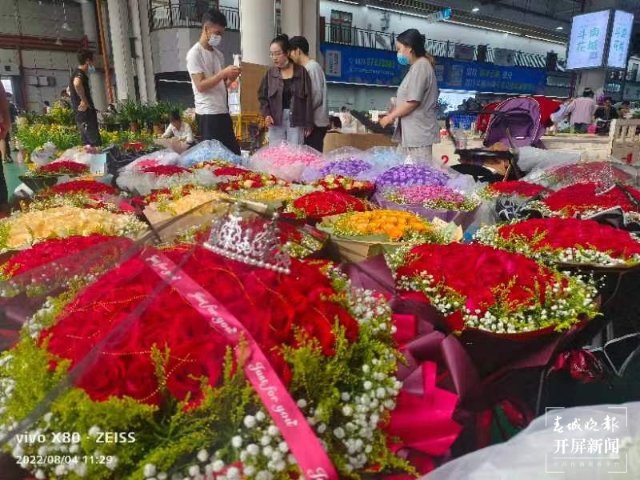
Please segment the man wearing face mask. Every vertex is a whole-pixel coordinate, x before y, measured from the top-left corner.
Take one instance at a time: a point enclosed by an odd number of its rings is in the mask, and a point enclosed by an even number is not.
[[[195,102],[195,109],[200,135],[203,140],[218,140],[230,150],[239,155],[240,147],[236,139],[231,118],[229,114],[227,95],[227,86],[236,80],[240,74],[240,68],[235,66],[228,66],[224,69],[224,54],[217,48],[220,44],[227,24],[226,17],[219,10],[209,10],[202,18],[202,33],[199,41],[189,51],[186,58],[188,71],[191,76]]]
[[[84,145],[99,146],[102,142],[99,131],[97,113],[92,98],[89,83],[89,75],[95,73],[94,56],[93,51],[87,50],[82,50],[78,52],[78,60],[79,64],[71,78],[69,88],[72,107],[75,113],[77,126]]]

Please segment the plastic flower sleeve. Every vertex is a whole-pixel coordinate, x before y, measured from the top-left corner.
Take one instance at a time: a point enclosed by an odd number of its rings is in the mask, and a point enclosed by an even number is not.
[[[121,169],[121,173],[139,170],[148,166],[167,165],[175,165],[178,163],[179,155],[171,150],[166,149],[154,152],[143,155],[138,158]]]
[[[322,164],[322,156],[314,149],[308,146],[290,144],[285,142],[275,145],[268,145],[258,150],[249,160],[249,167],[254,170],[266,173],[291,182],[301,181],[304,171],[308,168],[316,168]]]
[[[242,164],[242,157],[228,150],[222,143],[217,140],[207,140],[199,143],[185,152],[179,157],[178,164],[185,167],[191,167],[200,163],[209,161],[222,160],[237,165]]]
[[[306,182],[312,182],[328,175],[337,175],[351,178],[355,178],[371,169],[372,165],[369,154],[353,147],[341,147],[324,155],[324,160],[322,164],[305,170],[302,176],[302,180]]]

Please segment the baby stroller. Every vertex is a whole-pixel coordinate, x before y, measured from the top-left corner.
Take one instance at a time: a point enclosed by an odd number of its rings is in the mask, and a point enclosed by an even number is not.
[[[509,168],[505,179],[514,179],[521,178],[523,174],[518,167],[518,152],[520,147],[529,146],[544,148],[540,139],[545,130],[542,124],[540,104],[532,97],[515,97],[502,102],[493,110],[486,110],[479,112],[473,112],[479,115],[489,115],[490,117],[483,142],[484,148],[466,148],[465,142],[451,132],[452,120],[455,126],[456,117],[455,112],[446,119],[446,127],[450,137],[456,146],[455,153],[459,155],[461,164],[465,165],[456,170],[473,175],[472,171],[460,171],[472,169],[474,165],[482,170],[481,164],[491,160],[508,160]]]

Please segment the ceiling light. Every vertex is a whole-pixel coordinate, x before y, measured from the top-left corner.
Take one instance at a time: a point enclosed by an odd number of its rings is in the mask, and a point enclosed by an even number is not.
[[[556,26],[556,30],[563,30],[563,27],[562,26],[558,26],[557,28]]]
[[[475,7],[470,10],[474,13],[475,13],[479,12],[480,8],[479,7]]]
[[[354,5],[359,5],[361,4],[357,1],[345,0],[338,0],[338,2]]]

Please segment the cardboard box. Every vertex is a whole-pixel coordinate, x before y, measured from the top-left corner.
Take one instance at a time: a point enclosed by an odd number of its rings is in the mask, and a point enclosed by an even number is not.
[[[397,144],[391,141],[391,138],[385,135],[371,133],[367,134],[351,133],[332,133],[334,132],[326,134],[324,142],[324,153],[346,146],[351,146],[362,150],[366,150],[372,147],[379,146],[397,146]]]

